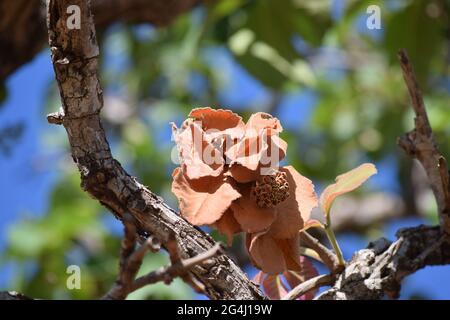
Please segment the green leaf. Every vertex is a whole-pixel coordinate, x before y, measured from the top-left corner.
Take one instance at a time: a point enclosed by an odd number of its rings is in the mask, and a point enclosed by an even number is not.
[[[336,179],[336,183],[328,186],[323,192],[320,197],[319,203],[321,208],[327,217],[328,217],[330,209],[336,197],[345,193],[352,191],[360,186],[371,176],[377,173],[377,169],[374,165],[369,163],[365,163],[354,169],[346,173],[339,175]]]

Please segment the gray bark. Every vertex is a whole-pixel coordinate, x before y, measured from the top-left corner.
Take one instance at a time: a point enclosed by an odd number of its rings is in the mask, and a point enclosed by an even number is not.
[[[450,264],[450,243],[446,234],[441,231],[440,227],[418,226],[418,227],[399,230],[397,234],[398,239],[394,243],[382,238],[370,244],[368,248],[357,252],[346,266],[345,270],[341,273],[333,287],[320,295],[315,299],[322,300],[328,300],[381,299],[385,296],[398,299],[402,280],[407,276],[426,266]]]

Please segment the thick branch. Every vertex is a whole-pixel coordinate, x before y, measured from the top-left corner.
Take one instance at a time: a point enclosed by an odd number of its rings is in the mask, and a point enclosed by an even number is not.
[[[444,231],[450,234],[450,197],[449,184],[450,180],[446,160],[440,152],[434,139],[421,92],[411,64],[405,50],[400,50],[398,54],[403,73],[404,79],[408,89],[415,115],[415,129],[407,133],[398,140],[398,144],[412,157],[418,159],[426,171],[429,181],[437,202],[441,225]]]
[[[95,29],[89,9],[89,1],[75,0],[53,0],[49,2],[48,13],[49,40],[52,53],[52,59],[61,97],[63,109],[60,119],[68,134],[72,156],[80,171],[83,189],[114,213],[119,219],[127,212],[135,219],[138,232],[144,235],[153,235],[166,248],[171,236],[175,234],[183,260],[191,258],[212,248],[215,244],[211,237],[188,223],[158,197],[128,174],[112,156],[99,116],[103,103],[102,92],[97,74],[98,58],[99,52],[95,35]],[[251,283],[241,269],[227,255],[220,255],[207,264],[197,265],[190,270],[203,284],[209,297],[215,299],[260,299],[264,297],[255,285]],[[82,26],[80,30],[68,30],[66,24],[66,9],[69,4],[80,5]]]
[[[420,226],[414,228],[402,229],[397,234],[398,240],[392,243],[383,238],[371,243],[367,249],[358,251],[347,265],[345,270],[338,278],[333,287],[320,295],[317,299],[324,300],[381,299],[386,295],[392,298],[398,298],[402,280],[407,276],[426,266],[450,264],[450,244],[445,234],[441,232],[439,227]]]

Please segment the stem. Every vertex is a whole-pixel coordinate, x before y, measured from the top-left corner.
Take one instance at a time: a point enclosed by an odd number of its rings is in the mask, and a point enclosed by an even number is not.
[[[341,250],[336,239],[334,232],[331,227],[331,219],[329,213],[326,218],[325,231],[330,242],[337,256],[339,263],[341,266],[345,265],[345,261]]]

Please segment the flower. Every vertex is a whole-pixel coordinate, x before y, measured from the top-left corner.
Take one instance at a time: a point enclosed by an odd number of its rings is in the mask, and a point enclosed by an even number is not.
[[[179,129],[173,124],[173,134],[178,148],[181,166],[174,170],[172,190],[179,201],[181,216],[194,225],[209,225],[225,235],[230,244],[234,235],[240,232],[247,233],[247,247],[254,264],[266,273],[277,274],[286,270],[299,270],[299,243],[298,234],[310,216],[311,210],[317,206],[317,199],[312,182],[300,174],[291,166],[279,167],[279,163],[286,155],[287,143],[278,136],[283,129],[278,119],[266,113],[256,113],[244,124],[241,117],[229,110],[205,108],[191,110],[188,118]]]

